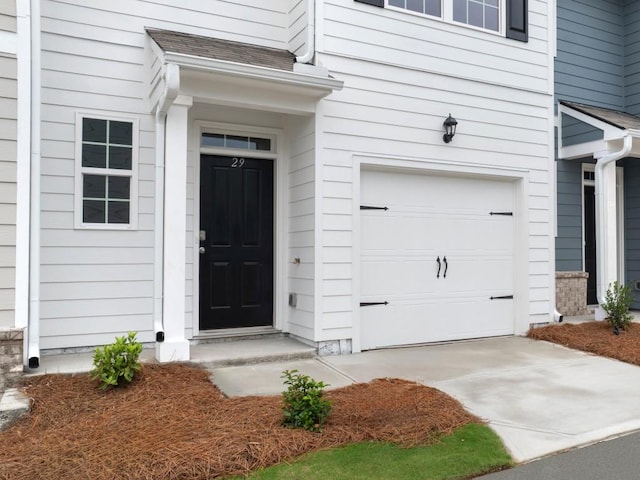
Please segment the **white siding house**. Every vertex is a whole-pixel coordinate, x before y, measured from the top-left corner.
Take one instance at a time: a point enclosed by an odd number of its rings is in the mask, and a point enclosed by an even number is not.
[[[553,207],[553,77],[554,13],[552,0],[443,1],[441,9],[413,12],[401,0],[236,0],[203,2],[170,0],[40,0],[37,7],[40,68],[34,74],[40,83],[39,162],[32,165],[38,215],[30,218],[40,235],[31,238],[31,253],[40,266],[31,277],[27,359],[36,367],[41,350],[60,351],[101,345],[132,329],[143,342],[155,342],[160,361],[188,359],[191,342],[232,335],[283,332],[317,347],[322,354],[345,353],[394,345],[525,333],[530,324],[548,321],[554,308]],[[444,141],[443,121],[450,115],[458,121],[455,136]]]
[[[23,353],[24,322],[17,315],[16,292],[20,290],[17,284],[17,264],[16,257],[17,235],[18,151],[29,137],[19,133],[19,109],[23,107],[18,104],[19,90],[21,99],[28,98],[19,82],[25,61],[18,62],[19,42],[19,33],[23,34],[24,21],[18,19],[22,12],[14,0],[8,0],[0,3],[0,395],[4,387],[6,378],[22,371]],[[26,303],[25,295],[20,307]]]

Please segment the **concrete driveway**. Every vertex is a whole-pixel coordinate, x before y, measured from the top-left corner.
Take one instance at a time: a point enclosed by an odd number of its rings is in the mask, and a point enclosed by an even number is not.
[[[439,345],[388,349],[365,352],[358,354],[214,369],[214,382],[228,395],[279,394],[284,388],[280,377],[283,370],[295,368],[304,373],[337,387],[382,377],[397,377],[415,381],[440,389],[457,399],[472,413],[486,420],[500,436],[516,461],[527,461],[558,451],[590,443],[640,428],[640,368],[620,362],[521,337],[506,337]]]

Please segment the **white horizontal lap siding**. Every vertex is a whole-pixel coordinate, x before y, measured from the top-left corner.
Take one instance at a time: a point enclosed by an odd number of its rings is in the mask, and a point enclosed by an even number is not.
[[[314,318],[315,280],[314,276],[315,264],[315,243],[314,239],[315,225],[315,179],[315,147],[316,143],[315,124],[313,117],[296,118],[290,124],[288,135],[290,139],[288,171],[288,256],[288,291],[297,295],[297,307],[288,307],[288,324],[286,328],[289,332],[310,340],[314,340]],[[300,264],[293,264],[294,258],[300,258]]]
[[[500,35],[489,33],[423,16],[414,15],[398,10],[374,8],[349,0],[326,0],[323,11],[322,26],[324,34],[321,52],[368,60],[378,63],[410,67],[414,69],[487,82],[535,91],[548,91],[550,70],[548,56],[546,2],[529,1],[529,41],[525,43],[504,38]]]
[[[96,27],[96,35],[102,30],[106,31],[107,41],[114,42],[113,35],[119,33],[139,33],[146,27],[160,28],[262,45],[277,48],[286,48],[288,41],[288,20],[289,4],[288,0],[252,1],[232,1],[215,0],[204,2],[197,2],[187,6],[180,0],[159,1],[119,0],[104,2],[97,0],[65,0],[64,2],[52,1],[45,1],[42,8],[43,16],[64,19],[78,25],[79,30],[87,26]],[[113,30],[110,36],[107,30]]]
[[[481,168],[521,170],[525,178],[527,197],[520,213],[526,218],[527,252],[523,253],[528,270],[527,291],[530,299],[526,311],[530,318],[548,314],[551,295],[549,288],[549,213],[551,206],[549,164],[549,95],[541,93],[418,71],[411,69],[325,54],[320,59],[338,79],[345,80],[345,88],[323,100],[322,152],[317,156],[323,161],[323,215],[322,219],[323,273],[323,322],[322,339],[327,340],[352,337],[353,295],[354,254],[348,243],[356,241],[352,238],[353,218],[353,162],[354,154],[372,155],[380,158],[391,157],[443,164],[464,164],[466,169]],[[451,144],[443,144],[443,121],[450,112],[458,121],[457,133]]]
[[[17,108],[17,63],[15,55],[0,52],[0,327],[14,327],[15,288],[16,202]],[[16,21],[15,2],[11,0],[0,5],[0,31],[16,33]]]
[[[151,62],[145,49],[145,27],[161,28],[279,48],[288,48],[290,2],[286,0],[264,2],[257,0],[199,2],[187,7],[181,0],[156,1],[120,0],[105,2],[94,0],[43,0],[42,5],[42,230],[41,234],[42,348],[60,348],[99,344],[112,340],[113,335],[130,330],[140,330],[142,340],[152,341],[152,332],[155,124],[147,103]],[[139,122],[138,195],[138,229],[134,231],[74,230],[75,115],[79,111],[97,115],[137,118]],[[186,281],[187,328],[192,329],[193,265],[189,262]],[[193,165],[188,172],[188,230],[193,236]],[[191,249],[186,249],[185,258],[192,258]]]

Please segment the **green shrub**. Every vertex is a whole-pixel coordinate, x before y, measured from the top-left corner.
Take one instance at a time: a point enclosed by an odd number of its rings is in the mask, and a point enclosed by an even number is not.
[[[616,281],[614,281],[606,292],[605,301],[601,306],[607,315],[607,321],[612,325],[614,334],[618,334],[620,329],[625,330],[630,324],[633,317],[629,312],[630,307],[634,300],[631,288],[627,285],[621,284]]]
[[[142,344],[136,341],[136,333],[129,331],[128,336],[116,337],[115,342],[100,348],[96,348],[93,358],[93,364],[94,368],[91,373],[91,378],[100,381],[100,388],[104,390],[111,386],[119,386],[121,379],[130,384],[136,372],[141,369],[141,365],[139,361],[139,356],[142,351]]]
[[[323,397],[323,390],[327,385],[320,381],[316,381],[312,378],[306,375],[301,374],[295,370],[285,370],[281,378],[285,379],[283,383],[288,386],[287,390],[283,392],[283,411],[284,417],[282,423],[286,426],[296,428],[303,428],[309,431],[316,432],[322,432],[322,426],[326,420],[332,408],[331,402]]]

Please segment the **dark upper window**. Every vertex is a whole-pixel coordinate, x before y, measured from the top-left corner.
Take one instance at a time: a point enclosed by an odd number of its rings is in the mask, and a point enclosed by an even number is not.
[[[355,1],[382,8],[386,7],[398,8],[424,15],[441,18],[446,21],[461,23],[490,31],[499,32],[503,31],[501,18],[504,14],[504,33],[506,37],[524,42],[528,41],[528,0],[355,0]]]

